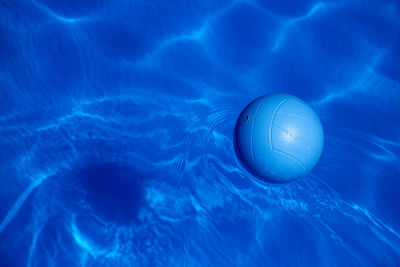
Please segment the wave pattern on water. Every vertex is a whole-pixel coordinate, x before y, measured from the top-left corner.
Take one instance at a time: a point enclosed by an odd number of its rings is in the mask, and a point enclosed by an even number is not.
[[[397,209],[400,171],[400,113],[399,56],[400,24],[396,20],[400,7],[393,1],[300,1],[262,1],[252,0],[184,2],[180,1],[104,1],[94,4],[78,1],[31,0],[0,3],[0,151],[0,266],[295,266],[304,265],[327,266],[395,266],[400,264],[400,216]],[[281,186],[265,184],[248,174],[236,160],[232,142],[233,127],[240,110],[255,97],[272,92],[288,92],[308,101],[320,116],[326,135],[325,149],[318,165],[306,178]]]

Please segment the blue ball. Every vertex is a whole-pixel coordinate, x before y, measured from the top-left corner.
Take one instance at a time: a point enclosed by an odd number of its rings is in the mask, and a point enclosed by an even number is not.
[[[267,182],[278,183],[288,182],[306,175],[316,164],[323,150],[324,138],[323,129],[321,123],[316,114],[307,104],[298,98],[287,94],[271,94],[257,98],[247,106],[241,113],[237,121],[234,134],[234,141],[235,151],[239,160],[246,169],[255,176]]]

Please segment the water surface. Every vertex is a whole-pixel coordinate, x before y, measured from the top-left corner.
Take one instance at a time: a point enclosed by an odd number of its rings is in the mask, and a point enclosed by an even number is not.
[[[400,55],[400,7],[397,1],[263,1],[259,0],[231,1],[66,1],[37,0],[33,1],[0,1],[0,266],[387,266],[400,266]],[[307,102],[319,115],[325,131],[325,148],[318,164],[307,177],[283,186],[273,186],[257,181],[237,163],[232,143],[233,128],[237,117],[245,105],[260,95],[277,92],[293,94]]]

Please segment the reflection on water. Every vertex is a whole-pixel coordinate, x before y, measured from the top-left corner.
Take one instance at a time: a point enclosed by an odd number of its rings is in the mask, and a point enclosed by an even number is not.
[[[268,265],[291,266],[307,265],[322,266],[394,266],[400,264],[400,216],[397,209],[400,171],[400,93],[397,51],[400,25],[395,22],[399,9],[395,2],[385,1],[365,3],[358,1],[265,3],[261,1],[214,1],[198,3],[173,3],[104,1],[95,5],[74,1],[37,1],[0,3],[0,132],[2,139],[0,143],[0,266],[253,266]],[[309,102],[320,116],[326,135],[325,149],[316,168],[305,178],[283,186],[266,184],[250,176],[237,162],[232,144],[233,127],[239,112],[254,98],[272,92],[291,93]]]

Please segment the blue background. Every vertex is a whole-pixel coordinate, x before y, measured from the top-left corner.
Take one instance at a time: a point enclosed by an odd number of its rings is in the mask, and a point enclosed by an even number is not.
[[[266,1],[256,0],[234,1],[142,1],[17,0],[0,2],[0,266],[400,266],[400,6],[397,1]],[[261,95],[280,92],[292,94],[306,101],[319,115],[325,131],[325,148],[318,164],[307,177],[283,186],[272,186],[256,180],[237,163],[232,144],[233,128],[237,117],[246,104]]]

